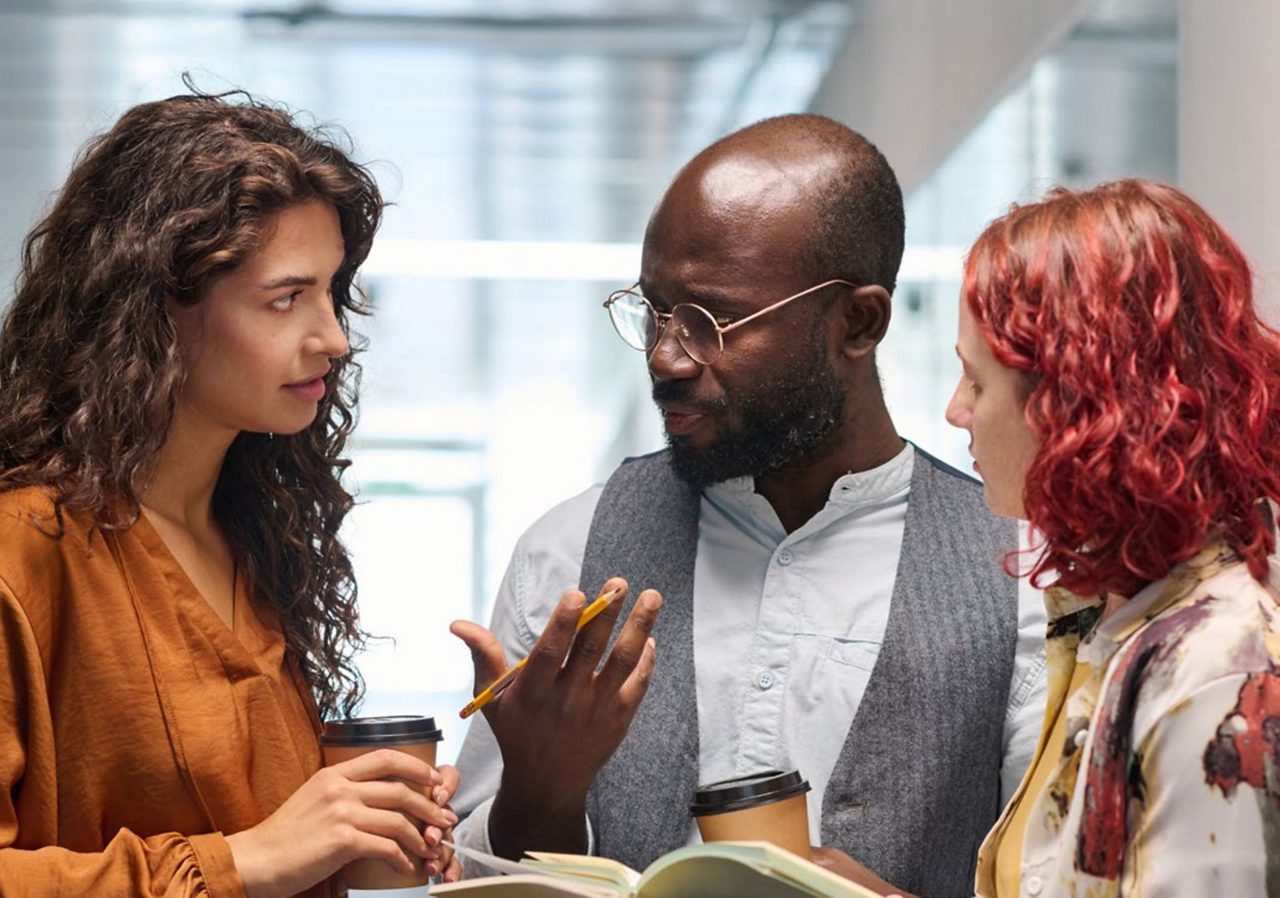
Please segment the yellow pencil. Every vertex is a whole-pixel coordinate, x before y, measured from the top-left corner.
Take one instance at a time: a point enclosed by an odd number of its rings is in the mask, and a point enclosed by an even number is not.
[[[529,658],[524,658],[509,668],[500,677],[479,693],[459,712],[460,718],[465,719],[481,709],[505,690],[514,680],[519,670],[523,668]],[[622,592],[617,587],[605,590],[591,603],[583,609],[576,625],[576,631],[580,631],[611,604]]]

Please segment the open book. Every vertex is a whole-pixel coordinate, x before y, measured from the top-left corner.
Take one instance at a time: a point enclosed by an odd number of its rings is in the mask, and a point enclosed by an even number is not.
[[[598,857],[531,852],[518,865],[468,849],[461,849],[464,860],[471,858],[496,869],[512,871],[512,875],[488,877],[432,887],[432,895],[464,895],[478,898],[536,898],[577,895],[583,898],[816,898],[876,898],[872,892],[767,842],[719,842],[691,845],[665,854],[640,874],[615,861]]]

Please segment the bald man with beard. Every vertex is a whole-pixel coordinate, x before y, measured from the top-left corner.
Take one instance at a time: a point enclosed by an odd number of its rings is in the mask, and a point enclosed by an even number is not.
[[[664,418],[668,449],[623,463],[607,482],[552,509],[520,539],[497,599],[491,630],[460,622],[453,629],[472,649],[479,686],[499,675],[510,658],[533,654],[529,667],[471,729],[460,757],[461,843],[515,858],[527,850],[592,851],[639,868],[697,836],[687,808],[697,785],[775,769],[799,769],[813,787],[808,799],[815,860],[875,889],[933,896],[971,895],[977,846],[1022,777],[1036,744],[1043,704],[1043,611],[1038,594],[1002,573],[1001,562],[1018,544],[1016,525],[987,513],[980,485],[900,437],[886,408],[874,356],[889,324],[904,238],[903,196],[889,164],[871,143],[839,123],[813,114],[766,119],[721,139],[686,164],[662,197],[646,229],[639,282],[606,303],[621,337],[647,357],[653,397]],[[573,626],[584,599],[615,573],[642,589],[574,637]],[[626,620],[611,647],[610,634],[620,615]]]

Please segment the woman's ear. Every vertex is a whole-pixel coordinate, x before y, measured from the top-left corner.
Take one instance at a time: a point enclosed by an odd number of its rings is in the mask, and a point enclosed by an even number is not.
[[[869,285],[857,288],[840,301],[844,316],[845,328],[842,351],[847,358],[854,359],[870,355],[884,338],[891,316],[891,296],[883,286]]]

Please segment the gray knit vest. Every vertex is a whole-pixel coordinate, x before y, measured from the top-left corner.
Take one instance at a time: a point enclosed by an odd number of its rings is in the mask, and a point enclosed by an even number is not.
[[[1003,572],[1002,561],[1016,546],[1016,525],[989,515],[978,483],[916,449],[903,541],[884,643],[823,799],[821,842],[844,851],[899,888],[929,898],[972,895],[977,847],[999,812],[1003,730],[1017,633],[1017,583]],[[599,853],[641,870],[659,856],[686,843],[690,823],[688,805],[698,780],[699,746],[693,635],[693,586],[701,495],[676,476],[664,451],[625,462],[608,481],[598,503],[584,554],[580,588],[592,595],[608,577],[620,573],[634,587],[622,612],[625,617],[641,588],[657,588],[665,599],[654,633],[658,659],[649,690],[621,746],[597,776],[587,803]]]

